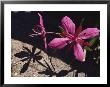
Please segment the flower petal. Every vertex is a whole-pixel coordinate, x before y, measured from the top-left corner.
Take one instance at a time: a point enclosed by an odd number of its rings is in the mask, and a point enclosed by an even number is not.
[[[92,38],[98,35],[99,35],[100,30],[99,30],[96,28],[88,28],[84,30],[79,34],[79,37],[83,39],[87,39]]]
[[[40,18],[40,26],[43,27],[44,27],[43,23],[43,19],[40,13],[38,13],[38,14]]]
[[[67,16],[66,16],[62,18],[61,23],[63,29],[67,32],[71,34],[74,34],[75,32],[75,25],[71,19]]]
[[[78,43],[77,42],[74,46],[74,54],[77,60],[81,61],[81,62],[85,61],[85,56],[86,54],[83,50],[80,44]]]
[[[48,44],[50,48],[55,48],[60,49],[66,46],[68,41],[69,41],[69,38],[56,38],[54,39]]]

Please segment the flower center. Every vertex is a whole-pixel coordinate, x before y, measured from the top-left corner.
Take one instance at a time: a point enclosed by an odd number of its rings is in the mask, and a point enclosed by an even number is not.
[[[88,42],[86,42],[82,39],[77,36],[79,35],[72,35],[66,32],[62,32],[61,34],[63,37],[67,37],[67,38],[71,39],[71,40],[73,43],[76,42],[82,45],[86,46],[90,46],[92,45]]]

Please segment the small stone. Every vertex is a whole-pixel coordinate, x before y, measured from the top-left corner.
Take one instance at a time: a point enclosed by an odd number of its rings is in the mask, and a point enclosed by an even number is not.
[[[82,73],[78,73],[78,77],[85,77],[85,73],[81,72]]]
[[[33,76],[35,77],[37,75],[34,74]]]
[[[93,59],[96,60],[95,56]]]
[[[75,77],[77,70],[74,70],[73,73],[73,77]]]
[[[13,74],[16,76],[19,74],[17,73]]]

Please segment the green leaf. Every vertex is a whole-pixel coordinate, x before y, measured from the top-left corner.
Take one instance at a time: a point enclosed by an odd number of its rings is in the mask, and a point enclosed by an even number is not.
[[[64,32],[64,30],[60,25],[59,27],[60,31],[63,32]]]
[[[84,49],[86,49],[87,51],[91,51],[93,50],[89,47],[85,46]]]
[[[97,39],[98,38],[94,38],[89,41],[89,42],[91,45],[92,47],[94,45]]]
[[[80,25],[82,25],[85,19],[84,17],[81,21]]]

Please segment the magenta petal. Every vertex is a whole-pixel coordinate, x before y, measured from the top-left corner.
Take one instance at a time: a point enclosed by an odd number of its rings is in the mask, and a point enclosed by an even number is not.
[[[79,34],[79,37],[83,39],[87,39],[92,38],[98,35],[99,35],[100,30],[99,30],[96,28],[88,28],[84,30]]]
[[[38,14],[40,18],[40,26],[43,27],[44,27],[43,23],[43,19],[40,13],[38,13]]]
[[[62,18],[61,23],[63,29],[67,32],[71,34],[74,34],[75,32],[75,25],[71,19],[67,16],[66,16]]]
[[[69,38],[56,38],[54,39],[47,45],[51,48],[55,48],[60,49],[66,46],[68,41],[69,41]]]
[[[74,54],[77,60],[81,61],[82,63],[85,59],[85,54],[80,44],[78,43],[77,42],[74,46]]]

